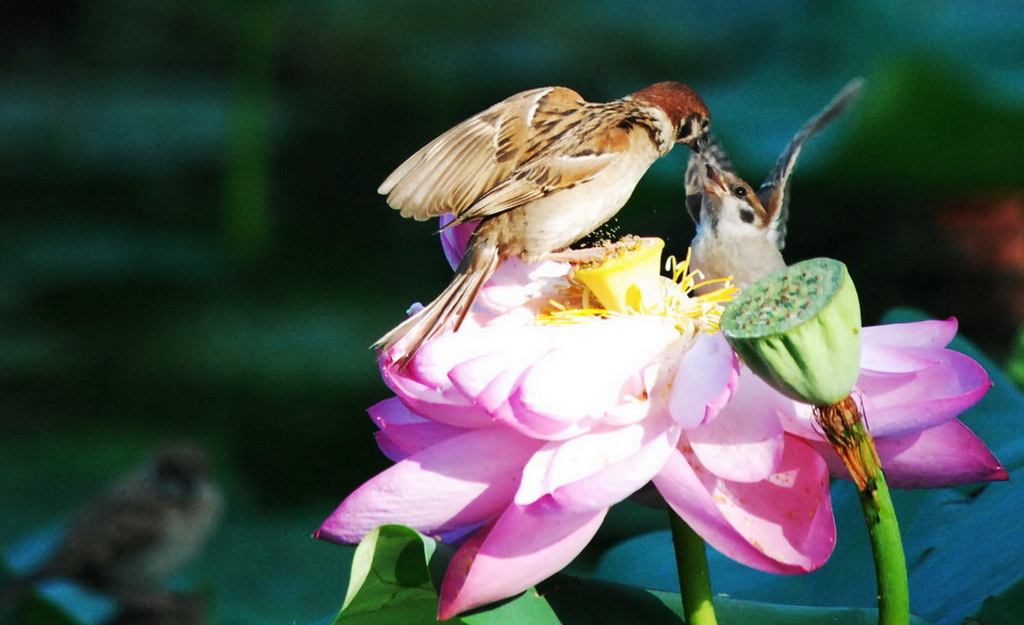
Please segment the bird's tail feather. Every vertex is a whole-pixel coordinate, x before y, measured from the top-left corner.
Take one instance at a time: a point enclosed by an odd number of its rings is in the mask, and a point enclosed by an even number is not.
[[[471,243],[451,283],[433,301],[376,341],[373,346],[386,352],[397,346],[401,349],[391,354],[391,359],[400,369],[405,367],[424,343],[442,333],[451,325],[451,331],[458,330],[483,284],[488,280],[498,266],[500,259],[496,246],[487,241]]]

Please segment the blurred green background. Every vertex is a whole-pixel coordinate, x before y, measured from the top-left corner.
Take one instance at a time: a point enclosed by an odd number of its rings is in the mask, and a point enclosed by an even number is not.
[[[402,220],[374,190],[402,160],[442,131],[514,92],[543,85],[569,85],[594,102],[616,98],[659,80],[682,80],[700,91],[713,112],[713,127],[745,178],[757,185],[794,132],[853,76],[868,78],[867,91],[854,110],[805,149],[794,179],[787,259],[829,255],[847,262],[858,285],[868,324],[895,305],[961,319],[961,330],[1024,381],[1024,355],[1014,359],[1014,338],[1024,315],[1024,3],[995,1],[721,2],[326,0],[5,0],[0,17],[0,539],[9,550],[56,523],[164,438],[193,437],[210,447],[228,494],[228,516],[206,553],[189,571],[190,583],[209,592],[216,623],[310,622],[330,614],[342,604],[349,551],[308,537],[343,496],[388,464],[376,449],[365,407],[387,396],[368,345],[400,320],[410,302],[432,298],[450,277],[432,225]],[[683,207],[684,150],[679,149],[653,167],[621,214],[601,234],[659,235],[681,256],[694,230]]]

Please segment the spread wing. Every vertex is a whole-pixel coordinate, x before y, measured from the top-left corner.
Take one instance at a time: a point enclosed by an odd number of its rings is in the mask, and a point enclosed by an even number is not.
[[[554,176],[543,171],[541,154],[564,133],[569,121],[586,104],[575,91],[561,87],[546,87],[516,94],[459,124],[432,141],[399,166],[381,185],[377,192],[388,195],[387,202],[404,216],[422,220],[446,213],[453,213],[460,222],[495,212],[497,206],[526,202],[543,192],[530,187],[544,188]],[[533,184],[510,185],[513,174],[519,181]],[[483,205],[477,205],[481,198],[488,195],[491,199]]]
[[[736,174],[734,166],[715,136],[708,131],[702,144],[700,153],[690,153],[685,176],[686,207],[695,224],[700,222],[700,212],[703,194],[703,187],[701,173],[699,169],[704,163],[711,164],[720,171]]]
[[[557,191],[568,189],[592,179],[606,169],[611,162],[628,151],[630,146],[630,133],[625,127],[616,126],[609,128],[599,117],[589,116],[565,116],[545,130],[541,125],[533,145],[524,152],[524,160],[509,176],[487,191],[474,203],[458,214],[453,224],[479,219],[515,208],[540,199]]]
[[[784,247],[789,208],[788,182],[804,143],[841,115],[858,97],[865,83],[863,79],[857,78],[846,85],[820,113],[806,123],[790,142],[777,161],[775,166],[759,189],[757,194],[769,216],[770,237],[781,251]]]

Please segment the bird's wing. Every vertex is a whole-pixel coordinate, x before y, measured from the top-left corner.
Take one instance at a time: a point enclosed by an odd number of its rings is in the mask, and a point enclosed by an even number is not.
[[[630,130],[627,126],[607,125],[608,119],[600,116],[586,116],[567,119],[561,124],[554,124],[551,131],[540,134],[524,155],[525,159],[510,175],[484,194],[472,205],[457,215],[455,223],[475,220],[501,213],[540,199],[558,191],[568,189],[591,180],[605,171],[612,162],[626,154],[631,146]]]
[[[780,250],[784,248],[789,208],[788,182],[804,143],[841,115],[856,99],[862,90],[865,80],[857,78],[846,85],[821,112],[807,122],[793,138],[779,157],[775,166],[757,192],[758,196],[770,217],[769,236]]]
[[[720,171],[735,174],[734,166],[715,136],[709,132],[705,136],[700,153],[690,153],[685,176],[686,207],[691,217],[695,223],[699,223],[701,205],[704,192],[702,178],[702,173],[700,169],[704,164],[711,164]]]
[[[460,216],[480,198],[510,176],[533,151],[544,148],[544,142],[538,145],[537,136],[558,125],[558,116],[553,113],[578,109],[585,104],[578,93],[564,87],[547,87],[527,91],[514,95],[457,125],[432,141],[400,165],[379,187],[378,192],[387,195],[388,204],[401,211],[402,216],[423,220],[446,213]]]
[[[144,551],[159,539],[163,531],[164,514],[163,503],[149,484],[140,479],[133,479],[110,491],[87,509],[71,524],[64,539],[46,567],[46,574],[52,576],[66,575],[102,588],[109,580],[112,566]]]

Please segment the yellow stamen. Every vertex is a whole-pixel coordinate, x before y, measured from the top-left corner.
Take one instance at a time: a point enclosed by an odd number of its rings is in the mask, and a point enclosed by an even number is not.
[[[610,247],[606,259],[575,270],[574,279],[579,281],[570,286],[566,293],[566,301],[579,301],[578,308],[551,300],[552,310],[537,318],[540,323],[580,323],[596,319],[629,314],[652,315],[670,318],[681,334],[691,335],[699,331],[712,333],[718,330],[722,307],[739,292],[728,279],[704,280],[701,274],[689,271],[690,252],[681,263],[671,256],[664,265],[672,278],[660,276],[660,254],[665,242],[659,239],[638,239],[634,237]],[[701,295],[692,295],[693,289],[721,283],[722,287]],[[597,299],[603,308],[594,307],[593,297]]]

